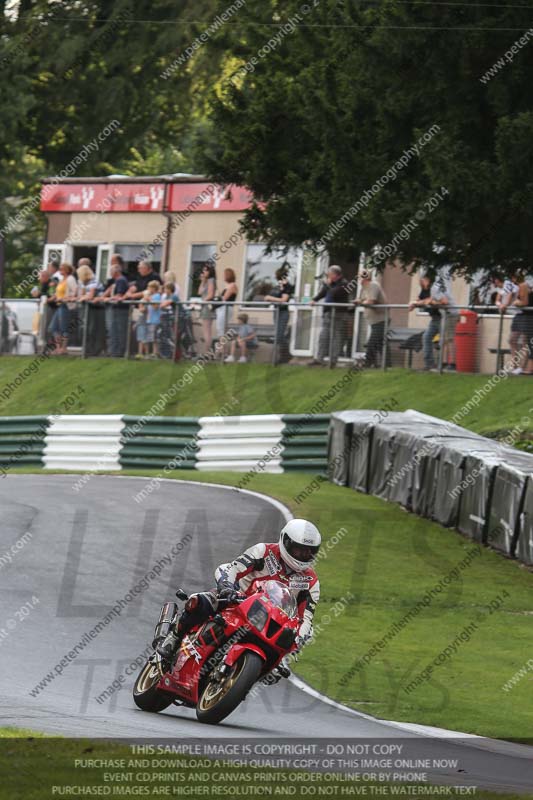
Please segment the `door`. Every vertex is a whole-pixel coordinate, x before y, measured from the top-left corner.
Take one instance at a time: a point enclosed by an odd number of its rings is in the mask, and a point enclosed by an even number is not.
[[[292,355],[299,357],[312,357],[317,349],[321,320],[321,311],[320,307],[310,305],[307,307],[301,306],[291,308],[291,330],[290,351]],[[300,252],[300,258],[298,266],[295,296],[298,302],[307,304],[318,290],[322,274],[327,267],[329,259],[327,253],[317,256],[310,250],[303,248]]]
[[[44,245],[43,262],[44,269],[50,261],[55,260],[59,264],[66,261],[70,254],[71,248],[62,242],[61,244],[48,244]]]
[[[110,261],[114,246],[111,244],[102,244],[97,247],[96,270],[96,278],[104,285],[106,281],[110,276],[109,270],[110,268]]]

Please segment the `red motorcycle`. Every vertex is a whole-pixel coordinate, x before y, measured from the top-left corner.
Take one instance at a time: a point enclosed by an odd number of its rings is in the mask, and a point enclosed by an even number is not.
[[[220,600],[218,613],[206,622],[194,628],[184,637],[171,668],[165,671],[160,656],[154,653],[140,672],[133,689],[134,703],[144,711],[159,712],[173,704],[196,708],[196,714],[199,721],[210,724],[217,724],[229,715],[242,702],[253,685],[260,680],[266,683],[273,682],[266,678],[280,663],[285,656],[296,649],[295,641],[300,623],[296,601],[286,586],[275,580],[256,583],[254,593],[236,602]],[[177,615],[176,603],[168,603],[163,606],[155,637],[164,637],[175,623]],[[176,594],[179,599],[187,600],[189,595],[179,590]],[[290,671],[280,665],[281,672],[288,675]]]

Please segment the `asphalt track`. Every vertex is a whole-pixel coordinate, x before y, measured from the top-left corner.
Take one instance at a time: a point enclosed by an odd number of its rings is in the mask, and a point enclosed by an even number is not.
[[[66,475],[17,475],[0,479],[0,726],[14,726],[69,736],[160,738],[178,741],[237,737],[286,738],[308,736],[330,738],[354,737],[413,743],[414,734],[386,722],[330,705],[285,681],[250,698],[222,724],[213,729],[197,722],[193,711],[173,706],[159,715],[144,714],[134,706],[130,693],[137,669],[127,676],[124,672],[150,641],[161,602],[172,598],[178,584],[193,592],[213,585],[213,569],[254,542],[274,539],[284,520],[283,510],[259,495],[206,485],[166,481],[140,505],[133,498],[146,484],[145,478],[93,476],[79,492],[73,488],[77,477]],[[443,738],[443,733],[426,731],[416,740],[416,757],[459,758],[458,769],[441,770],[433,777],[440,782],[522,792],[533,789],[533,747],[475,739]],[[159,561],[162,572],[91,640],[81,653],[33,697],[30,693],[111,609]],[[101,704],[95,699],[120,675],[125,676],[123,688]],[[28,531],[32,536],[7,561],[2,558]]]

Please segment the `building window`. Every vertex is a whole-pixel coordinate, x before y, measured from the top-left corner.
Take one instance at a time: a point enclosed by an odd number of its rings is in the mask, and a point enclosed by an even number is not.
[[[247,245],[243,300],[247,301],[260,300],[272,290],[276,284],[275,271],[285,263],[289,265],[291,272],[291,282],[295,283],[299,259],[299,251],[293,248],[286,254],[281,250],[275,250],[266,255],[266,246],[257,244]]]
[[[146,260],[150,262],[157,273],[161,273],[162,245],[155,245],[148,244],[118,244],[114,246],[113,252],[121,255],[126,264],[125,270],[127,274],[128,280],[133,281],[137,276],[137,266],[140,260]]]
[[[201,272],[206,262],[212,261],[214,264],[214,257],[216,253],[216,244],[196,244],[191,246],[191,253],[189,269],[188,292],[188,298],[199,296],[199,287]],[[217,281],[219,277],[217,274]]]

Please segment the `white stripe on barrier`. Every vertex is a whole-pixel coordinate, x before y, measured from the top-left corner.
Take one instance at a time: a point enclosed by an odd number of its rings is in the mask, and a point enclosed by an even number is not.
[[[210,460],[233,460],[260,459],[270,454],[279,458],[281,454],[282,446],[278,437],[274,437],[255,438],[243,439],[206,439],[198,441],[197,459],[201,461]]]
[[[234,438],[270,436],[281,437],[285,425],[280,415],[251,415],[247,416],[207,417],[199,418],[200,428],[198,435],[198,439],[215,438]]]
[[[77,470],[121,470],[119,459],[121,447],[121,433],[124,427],[123,417],[119,415],[62,415],[58,417],[51,417],[49,426],[44,439],[45,445],[42,458],[45,468]]]
[[[117,435],[121,433],[124,427],[123,417],[119,415],[62,415],[58,417],[49,417],[50,423],[49,427],[47,431],[47,436],[73,435]]]
[[[272,473],[280,473],[284,472],[280,459],[272,459],[264,464],[264,465],[256,459],[248,460],[224,460],[202,461],[197,461],[194,468],[199,471],[218,471],[223,470],[241,472],[246,472],[253,471],[259,474],[267,472]]]
[[[112,457],[76,456],[77,457],[65,455],[47,455],[43,456],[44,469],[56,469],[92,471],[120,471],[122,468],[117,459]]]

